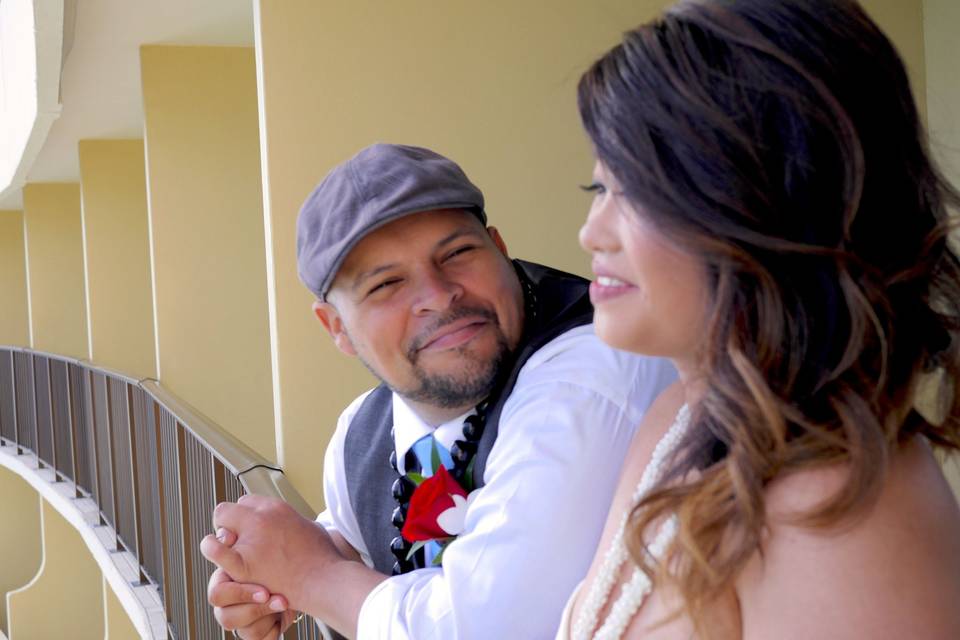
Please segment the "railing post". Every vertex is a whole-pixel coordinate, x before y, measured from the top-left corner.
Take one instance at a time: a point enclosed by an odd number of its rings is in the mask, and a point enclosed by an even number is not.
[[[39,408],[37,402],[37,386],[35,360],[35,355],[30,353],[27,359],[29,366],[29,376],[32,383],[33,391],[32,396],[33,412],[33,447],[38,463],[38,468],[43,470],[44,464],[39,454],[40,449],[39,442]]]
[[[113,508],[113,527],[115,538],[116,547],[119,551],[124,548],[120,534],[120,524],[121,516],[118,501],[115,442],[113,419],[113,400],[110,381],[109,378],[105,378],[105,389],[107,400],[106,411],[107,429],[107,433],[109,448],[111,493]]]
[[[13,401],[13,415],[14,437],[18,457],[23,454],[20,432],[18,404],[18,387],[16,371],[16,354],[11,352],[11,382],[13,389],[12,399]]]
[[[70,427],[70,440],[72,460],[72,474],[74,486],[74,494],[75,498],[82,498],[82,492],[80,491],[79,474],[80,465],[79,461],[78,432],[78,412],[75,411],[76,401],[74,389],[74,368],[68,364],[66,367],[67,381],[67,396],[68,420]],[[74,366],[82,372],[78,365]]]
[[[51,463],[54,473],[54,481],[59,482],[57,447],[56,432],[56,425],[54,395],[53,389],[54,385],[53,374],[51,364],[51,358],[44,357],[47,375],[47,392],[49,412],[51,456]],[[38,433],[40,420],[38,416]],[[40,448],[38,442],[38,450]]]
[[[187,472],[185,430],[179,420],[175,422],[176,431],[180,496],[181,516],[181,541],[184,559],[184,573],[187,620],[188,628],[186,632],[186,638],[193,638],[192,630],[196,616],[196,609],[194,601],[194,592],[191,578],[193,570],[193,552],[190,542],[190,514]]]
[[[214,456],[212,459],[212,485],[214,489],[214,505],[227,500],[226,492],[225,479],[226,469],[222,463]]]
[[[101,525],[107,524],[103,514],[102,495],[103,494],[100,482],[100,448],[96,417],[97,413],[97,408],[94,378],[94,374],[92,370],[87,370],[91,422],[90,427],[93,440],[92,444],[93,448],[92,457],[94,462],[93,475],[93,484],[95,488],[95,499],[98,509],[98,518]]]
[[[138,565],[139,586],[149,583],[143,570],[144,556],[141,523],[140,501],[136,433],[136,417],[134,407],[132,385],[126,383],[128,413],[130,453],[130,467],[132,487],[134,526],[134,544]]]
[[[227,500],[226,483],[226,468],[216,456],[211,456],[212,462],[211,468],[214,505],[218,504]],[[228,637],[225,630],[218,628],[218,638],[221,640],[227,640]],[[213,523],[208,523],[209,527]]]
[[[160,406],[155,402],[151,402],[153,410],[154,441],[157,453],[158,506],[160,513],[160,521],[161,569],[163,575],[160,579],[163,586],[162,593],[169,637],[173,640],[173,636],[169,624],[173,611],[172,600],[172,573],[169,567],[170,559],[168,551],[169,543],[166,524],[167,520],[165,498],[165,476],[164,471],[162,438],[160,418]]]

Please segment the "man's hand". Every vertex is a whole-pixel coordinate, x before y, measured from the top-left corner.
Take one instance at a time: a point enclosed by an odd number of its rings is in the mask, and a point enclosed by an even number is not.
[[[211,534],[201,541],[201,551],[206,558],[218,566],[235,582],[262,585],[267,592],[284,594],[292,608],[302,610],[307,607],[307,586],[312,576],[322,575],[324,569],[332,563],[343,560],[327,533],[313,521],[303,518],[282,500],[245,494],[237,503],[219,503],[214,511],[214,526],[217,530],[224,528],[236,535],[236,541],[230,546]]]
[[[240,638],[247,640],[273,640],[279,637],[294,620],[294,612],[288,610],[287,599],[277,593],[272,595],[261,585],[235,582],[226,572],[219,568],[214,571],[208,584],[208,601],[214,608],[215,618],[224,629],[235,631]],[[216,533],[217,540],[228,547],[236,543],[236,533],[220,527]]]
[[[214,510],[214,527],[218,532],[222,528],[237,535],[232,547],[210,534],[200,544],[202,554],[221,569],[231,580],[246,586],[261,585],[268,593],[285,595],[289,609],[306,612],[351,638],[356,634],[358,617],[364,601],[374,588],[387,578],[359,562],[355,553],[348,557],[341,553],[332,537],[318,523],[303,518],[282,500],[246,494],[236,503],[220,503]],[[251,631],[275,633],[265,620],[250,620]],[[246,623],[250,618],[245,614],[232,622]],[[262,610],[246,610],[249,615]]]

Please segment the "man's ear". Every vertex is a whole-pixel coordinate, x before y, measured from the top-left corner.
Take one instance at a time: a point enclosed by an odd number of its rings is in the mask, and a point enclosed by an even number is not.
[[[486,228],[489,235],[493,242],[504,256],[508,258],[510,257],[505,243],[502,237],[496,227],[490,226]]]
[[[327,302],[315,301],[312,306],[314,312],[317,317],[330,335],[339,350],[349,356],[356,356],[357,353],[349,336],[346,331],[342,318],[336,308],[331,304]]]

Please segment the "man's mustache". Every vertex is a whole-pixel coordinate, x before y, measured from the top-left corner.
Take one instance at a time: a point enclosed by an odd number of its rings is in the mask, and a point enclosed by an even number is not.
[[[478,317],[497,324],[497,316],[493,311],[485,308],[472,306],[463,306],[453,309],[415,336],[411,342],[407,352],[408,359],[415,360],[417,352],[434,337],[436,333],[444,327],[456,321],[466,317]]]

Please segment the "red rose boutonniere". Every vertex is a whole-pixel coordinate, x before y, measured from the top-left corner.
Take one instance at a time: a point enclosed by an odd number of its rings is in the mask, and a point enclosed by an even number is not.
[[[469,495],[442,465],[432,477],[421,482],[412,495],[405,523],[401,532],[404,538],[411,542],[437,540],[454,537],[463,531],[466,509],[475,492]]]
[[[436,470],[433,476],[420,482],[410,500],[407,516],[401,534],[405,540],[415,543],[409,554],[411,555],[428,541],[437,541],[443,548],[463,531],[466,513],[471,503],[478,492],[474,491],[468,494],[441,464]],[[441,554],[434,559],[434,564],[440,564]]]

